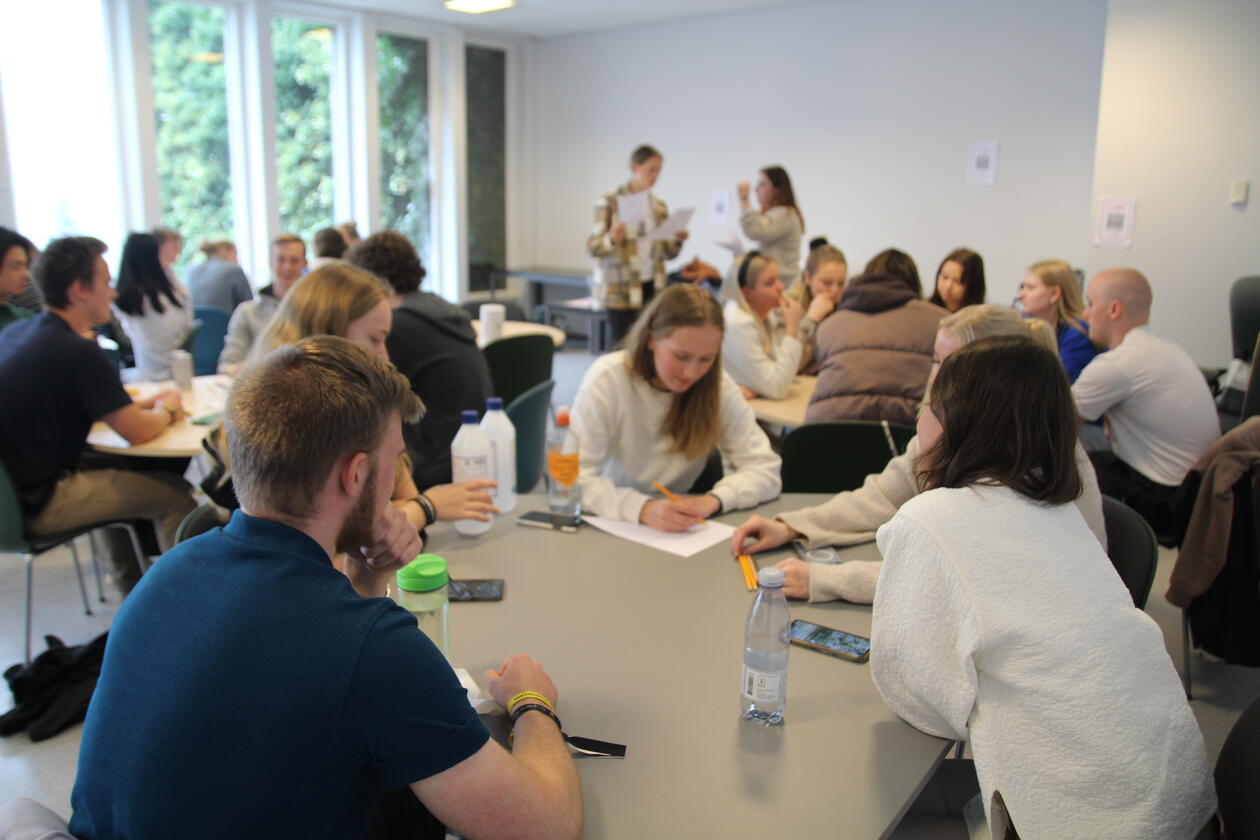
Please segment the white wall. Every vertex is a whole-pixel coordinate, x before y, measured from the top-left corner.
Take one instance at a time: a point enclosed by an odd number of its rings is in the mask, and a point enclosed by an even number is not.
[[[1189,4],[1174,0],[1110,0],[1099,118],[1094,194],[1136,196],[1135,231],[1131,249],[1091,246],[1086,260],[1091,273],[1106,267],[1130,265],[1144,272],[1154,287],[1153,328],[1184,345],[1200,364],[1224,365],[1231,355],[1228,321],[1228,289],[1239,276],[1260,273],[1260,211],[1255,208],[1260,181],[1260,6],[1255,0],[1205,0]],[[1252,201],[1244,210],[1227,205],[1227,183],[1238,176],[1252,180]]]
[[[699,254],[724,270],[729,261],[711,241],[721,232],[707,221],[710,190],[755,177],[758,167],[779,162],[791,173],[810,236],[825,234],[846,253],[855,272],[877,251],[895,245],[914,255],[929,292],[943,254],[962,244],[976,248],[986,258],[990,301],[1010,302],[1027,263],[1056,256],[1082,265],[1086,253],[1091,179],[1106,11],[1104,0],[956,0],[855,0],[801,5],[542,40],[537,47],[537,262],[586,266],[584,242],[594,198],[626,178],[628,153],[640,142],[652,142],[665,153],[665,167],[656,192],[673,207],[699,205],[683,259]],[[1002,144],[996,186],[965,184],[965,160],[973,141],[996,138]]]

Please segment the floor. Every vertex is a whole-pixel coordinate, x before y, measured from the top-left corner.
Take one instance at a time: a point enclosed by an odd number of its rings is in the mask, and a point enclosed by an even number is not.
[[[69,644],[84,643],[108,628],[119,603],[118,595],[106,583],[106,603],[97,601],[89,564],[84,568],[93,614],[84,615],[69,551],[61,548],[38,559],[35,565],[33,633],[35,651],[43,650],[42,633],[56,634]],[[24,733],[0,740],[0,800],[14,795],[35,798],[67,817],[82,726],[77,726],[48,741],[32,744]],[[1226,665],[1196,653],[1192,656],[1195,698],[1191,705],[1202,729],[1210,758],[1214,760],[1232,724],[1244,708],[1260,695],[1260,669]],[[0,557],[0,668],[23,660],[23,567],[15,557]],[[1147,611],[1163,629],[1166,646],[1177,669],[1181,668],[1180,612],[1163,599],[1176,553],[1162,548],[1157,575]],[[570,403],[592,357],[581,350],[569,348],[555,356],[556,404]],[[88,558],[86,540],[81,541],[80,554]]]

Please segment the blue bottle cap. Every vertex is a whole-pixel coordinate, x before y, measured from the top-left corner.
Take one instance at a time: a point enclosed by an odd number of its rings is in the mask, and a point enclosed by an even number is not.
[[[499,397],[489,397],[486,406],[487,411],[503,410],[503,400]]]
[[[464,410],[461,414],[461,424],[477,424],[479,420],[478,412],[474,410]]]

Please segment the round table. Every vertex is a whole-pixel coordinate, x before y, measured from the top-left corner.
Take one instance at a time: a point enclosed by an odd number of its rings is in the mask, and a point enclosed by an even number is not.
[[[195,377],[191,397],[184,395],[184,409],[188,415],[175,422],[154,438],[139,444],[131,444],[101,420],[94,423],[87,437],[88,444],[96,451],[138,457],[171,458],[192,457],[203,453],[202,442],[221,422],[218,416],[223,411],[231,381],[230,377],[219,375]],[[126,385],[127,389],[134,397],[142,398],[157,391],[173,388],[173,382],[155,383],[141,382]],[[208,418],[210,422],[194,423]]]
[[[503,339],[526,335],[546,335],[552,338],[555,346],[562,347],[567,337],[563,331],[553,326],[531,322],[509,320],[504,322],[501,336],[498,338]],[[486,346],[481,337],[481,326],[479,320],[473,319],[472,323],[474,330],[478,333],[478,346]]]

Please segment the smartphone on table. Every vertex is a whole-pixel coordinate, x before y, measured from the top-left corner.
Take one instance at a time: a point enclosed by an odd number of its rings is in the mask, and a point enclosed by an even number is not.
[[[450,601],[499,601],[503,599],[504,579],[478,579],[460,580],[450,579],[448,583],[448,597]]]
[[[865,662],[869,660],[870,646],[870,639],[836,629],[798,619],[792,621],[790,631],[790,642],[828,655],[856,662]]]
[[[574,533],[585,524],[580,517],[561,515],[543,511],[533,511],[524,514],[517,518],[517,524],[525,526],[549,529],[570,533]]]

